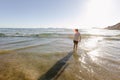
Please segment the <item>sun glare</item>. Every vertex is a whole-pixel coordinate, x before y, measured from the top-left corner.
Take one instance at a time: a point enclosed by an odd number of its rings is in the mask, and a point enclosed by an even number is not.
[[[107,26],[106,23],[107,25],[109,21],[110,24],[110,19],[113,15],[114,9],[114,4],[113,0],[92,0],[88,1],[88,2],[85,9],[83,19],[81,22],[85,25],[95,27],[106,27]],[[105,25],[105,26],[101,26],[101,25]],[[97,26],[94,26],[95,25]]]
[[[84,47],[84,50],[90,51],[94,51],[92,50],[97,49],[99,42],[100,41],[104,38],[101,37],[94,37],[96,38],[91,38],[87,40],[84,41],[82,45],[81,43],[82,47],[83,49]]]

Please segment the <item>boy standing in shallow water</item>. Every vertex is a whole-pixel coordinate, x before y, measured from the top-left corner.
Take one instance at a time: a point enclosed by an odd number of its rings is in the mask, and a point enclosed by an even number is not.
[[[78,44],[81,40],[81,36],[78,30],[79,29],[74,29],[74,33],[75,32],[73,41],[74,45],[73,50],[77,51]]]

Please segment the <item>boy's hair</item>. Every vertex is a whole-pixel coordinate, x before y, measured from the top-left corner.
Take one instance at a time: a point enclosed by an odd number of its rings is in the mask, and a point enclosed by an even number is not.
[[[78,29],[76,29],[74,30],[78,32]]]

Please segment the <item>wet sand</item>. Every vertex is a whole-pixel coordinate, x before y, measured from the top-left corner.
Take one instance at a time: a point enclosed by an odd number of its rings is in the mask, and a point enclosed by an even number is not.
[[[61,75],[67,67],[68,65],[69,60],[71,57],[73,53],[74,52],[59,54],[61,53],[51,54],[40,54],[42,55],[31,53],[21,53],[12,51],[10,52],[5,52],[3,55],[1,52],[0,57],[0,80],[50,80],[54,79],[55,80],[59,79],[59,75],[60,77]],[[71,78],[70,80],[72,80]]]
[[[93,61],[93,60],[88,54],[83,51],[75,53],[75,52],[57,53],[45,54],[27,53],[20,52],[15,51],[5,52],[7,51],[0,53],[0,80],[119,80],[119,71],[115,74],[111,73],[111,70],[105,68]],[[106,65],[107,67],[107,64]]]

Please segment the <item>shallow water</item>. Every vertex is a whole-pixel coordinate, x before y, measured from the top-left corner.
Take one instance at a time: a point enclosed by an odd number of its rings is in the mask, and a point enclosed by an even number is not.
[[[72,40],[73,34],[73,30],[69,29],[54,29],[50,28],[48,29],[40,28],[38,29],[0,29],[0,80],[37,80],[51,68],[54,64],[65,56],[68,52],[72,51],[73,44]],[[73,54],[72,58],[68,61],[69,65],[68,66],[60,76],[57,80],[120,80],[120,51],[120,31],[116,30],[108,30],[96,29],[86,30],[82,29],[84,30],[80,30],[82,36],[82,40],[80,44],[79,43],[79,48],[77,54]]]

